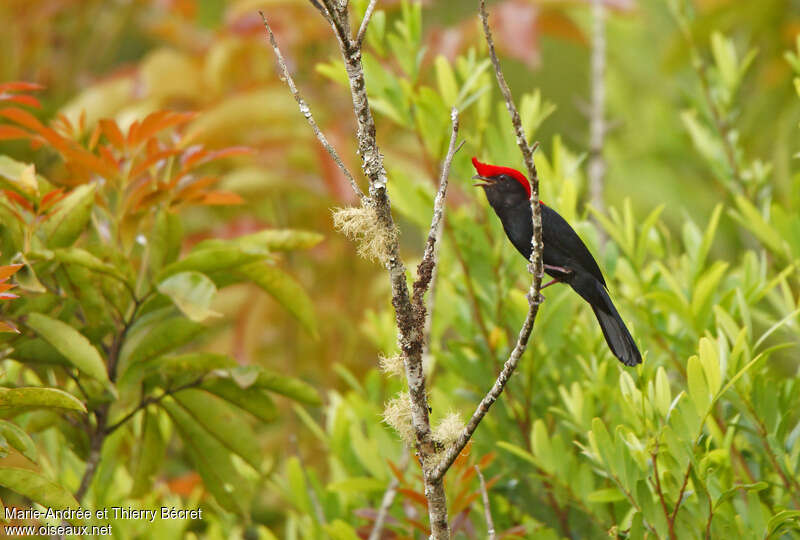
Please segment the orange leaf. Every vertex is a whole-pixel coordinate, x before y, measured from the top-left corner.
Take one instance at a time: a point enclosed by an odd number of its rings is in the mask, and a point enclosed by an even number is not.
[[[211,152],[204,150],[194,152],[183,162],[183,170],[185,171],[194,166],[227,157],[238,155],[245,155],[253,152],[252,148],[244,147],[231,147]]]
[[[0,292],[0,299],[15,299],[20,297],[16,294],[4,292]]]
[[[387,459],[386,461],[390,468],[392,472],[400,484],[404,484],[404,472],[397,467],[392,461]]]
[[[0,140],[13,139],[19,139],[30,138],[31,134],[21,128],[15,126],[5,125],[0,125]]]
[[[157,152],[149,156],[135,167],[130,173],[128,177],[130,179],[135,179],[143,172],[147,170],[158,162],[171,156],[179,154],[181,150],[173,149]]]
[[[13,265],[0,266],[0,282],[6,280],[20,269],[24,265],[20,264],[11,264]]]
[[[40,84],[22,81],[12,81],[10,82],[0,83],[0,92],[15,91],[19,91],[38,90],[46,88]]]
[[[190,120],[195,117],[195,113],[174,113],[167,111],[158,111],[147,116],[137,128],[137,129],[129,131],[128,140],[129,144],[134,145],[138,144],[142,141],[146,140],[157,133],[171,127],[177,126]]]
[[[88,145],[88,150],[93,151],[97,144],[101,134],[101,130],[99,125],[95,125],[95,126],[89,140]]]
[[[101,159],[106,163],[106,166],[112,169],[117,170],[119,169],[119,163],[114,157],[107,145],[102,145],[99,147],[100,155]]]
[[[244,203],[244,199],[236,193],[224,191],[213,191],[204,194],[199,204],[208,205],[238,205]]]
[[[418,504],[426,508],[427,508],[427,500],[423,494],[419,492],[412,489],[406,488],[398,488],[397,491]]]
[[[12,283],[8,283],[0,282],[0,293],[3,293],[15,287],[16,285]]]
[[[102,160],[90,152],[80,147],[68,147],[61,150],[65,157],[74,164],[78,165],[103,177],[112,178],[118,174],[118,169],[110,167]]]
[[[116,122],[110,119],[101,119],[98,123],[103,133],[113,146],[120,150],[124,149],[125,143],[125,139]]]
[[[25,105],[37,108],[41,108],[41,104],[38,99],[32,96],[21,94],[10,94],[0,93],[0,101],[13,102],[19,103]]]
[[[14,326],[12,324],[1,321],[0,322],[0,332],[6,332],[19,333],[19,330]]]

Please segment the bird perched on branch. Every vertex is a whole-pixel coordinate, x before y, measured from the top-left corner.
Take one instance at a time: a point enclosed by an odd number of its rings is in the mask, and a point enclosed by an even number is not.
[[[571,226],[554,210],[540,202],[542,222],[543,262],[545,272],[553,278],[544,288],[558,282],[566,283],[591,305],[610,350],[624,365],[633,366],[641,363],[641,355],[631,335],[609,297],[605,280],[595,260],[583,242]],[[527,178],[515,169],[482,163],[473,156],[472,162],[478,174],[472,178],[483,181],[474,185],[483,188],[488,201],[501,221],[507,236],[514,246],[528,260],[532,251],[531,239],[533,235],[532,212],[530,201],[531,189]]]

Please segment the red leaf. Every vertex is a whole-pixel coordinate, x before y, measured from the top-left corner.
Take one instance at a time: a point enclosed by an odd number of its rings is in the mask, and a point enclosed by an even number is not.
[[[412,489],[406,488],[398,488],[397,491],[405,496],[409,499],[426,508],[427,508],[427,500],[423,494],[419,492]]]
[[[9,190],[2,190],[5,196],[24,208],[30,211],[33,211],[33,208],[29,201],[21,195],[13,191]]]
[[[63,188],[59,188],[49,192],[42,197],[39,207],[41,211],[45,211],[51,206],[63,197]]]
[[[25,105],[37,108],[41,108],[41,103],[35,97],[22,94],[10,94],[0,93],[0,101],[13,102],[19,103]]]
[[[0,92],[15,91],[30,91],[44,89],[45,87],[37,83],[28,82],[22,81],[14,81],[10,82],[0,83]]]
[[[398,481],[402,485],[404,482],[404,471],[400,470],[392,461],[387,459],[387,462],[392,472]]]
[[[8,283],[0,282],[0,293],[4,293],[9,290],[15,287],[15,284],[11,283]]]

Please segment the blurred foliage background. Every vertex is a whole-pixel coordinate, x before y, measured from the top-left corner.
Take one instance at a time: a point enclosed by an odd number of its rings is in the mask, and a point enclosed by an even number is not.
[[[537,155],[542,198],[574,225],[600,261],[618,306],[646,357],[643,367],[624,372],[608,352],[590,311],[565,287],[550,288],[521,368],[446,482],[455,537],[482,538],[487,533],[473,464],[485,469],[497,531],[524,538],[642,538],[800,537],[800,428],[797,344],[800,327],[800,138],[800,5],[794,0],[607,1],[607,111],[605,207],[589,209],[586,176],[591,40],[591,2],[507,0],[493,3],[491,20],[502,60],[529,134],[542,143]],[[223,154],[199,172],[219,179],[213,189],[240,195],[240,205],[159,203],[133,218],[145,238],[156,242],[163,233],[145,224],[164,207],[182,223],[181,257],[235,240],[264,230],[302,230],[323,236],[288,246],[262,242],[258,248],[297,285],[287,294],[209,273],[216,291],[204,308],[216,312],[201,340],[176,343],[170,352],[212,352],[227,359],[204,367],[229,370],[237,384],[250,377],[230,366],[256,366],[292,380],[263,388],[296,398],[276,397],[276,414],[247,420],[253,443],[208,452],[248,480],[231,487],[197,463],[204,453],[169,406],[152,405],[132,419],[108,452],[120,455],[89,491],[88,504],[204,505],[207,519],[149,528],[123,521],[115,524],[118,537],[203,537],[367,538],[386,485],[395,477],[400,487],[382,538],[423,538],[427,519],[417,467],[389,422],[403,430],[402,381],[377,370],[378,357],[398,354],[388,284],[381,267],[356,257],[354,245],[332,230],[330,209],[357,203],[345,179],[315,139],[279,76],[257,10],[264,9],[314,116],[353,171],[358,169],[351,106],[336,43],[320,15],[303,0],[6,0],[1,4],[0,81],[28,81],[45,87],[39,91],[6,90],[0,105],[27,111],[48,126],[73,126],[64,137],[92,151],[95,126],[111,118],[123,134],[156,111],[193,112],[157,139],[166,148],[249,149]],[[517,167],[522,164],[489,66],[473,3],[385,1],[370,26],[364,60],[370,96],[390,174],[389,188],[409,269],[420,257],[447,137],[450,105],[459,107],[465,146],[454,161],[428,361],[431,402],[442,440],[472,410],[505,359],[527,308],[525,268],[472,184],[469,156]],[[0,263],[25,265],[13,278],[19,298],[1,302],[2,320],[23,332],[3,337],[3,387],[57,387],[99,412],[81,392],[80,379],[20,356],[20,344],[44,330],[28,317],[38,311],[64,320],[102,350],[104,335],[79,315],[69,317],[43,297],[72,298],[67,286],[45,292],[31,279],[51,271],[57,284],[75,261],[57,252],[71,246],[115,266],[128,257],[132,280],[142,255],[133,247],[116,255],[98,231],[104,206],[98,199],[84,230],[61,246],[16,244],[8,212],[3,213]],[[35,471],[73,495],[79,488],[87,453],[82,443],[80,407],[48,423],[8,399],[3,402],[3,467]],[[34,167],[42,194],[59,187],[69,194],[80,176],[56,144],[5,130],[0,138],[3,208],[13,208]],[[43,502],[0,475],[5,505]],[[142,451],[160,440],[146,480],[141,479]],[[135,405],[121,387],[117,410],[118,418]],[[29,129],[15,115],[3,114],[0,125]],[[96,319],[111,318],[109,306],[94,306]],[[10,97],[35,95],[40,107]],[[219,424],[200,426],[219,440]],[[173,380],[158,380],[152,388],[170,389]],[[82,182],[95,183],[102,174],[90,171]],[[366,2],[353,1],[355,21]]]

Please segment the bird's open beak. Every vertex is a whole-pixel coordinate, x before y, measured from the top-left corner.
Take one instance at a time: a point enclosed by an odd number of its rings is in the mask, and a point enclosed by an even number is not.
[[[476,183],[472,186],[479,187],[485,187],[491,185],[496,182],[495,178],[480,176],[482,175],[476,175],[471,178],[474,180],[480,180],[484,183]]]

